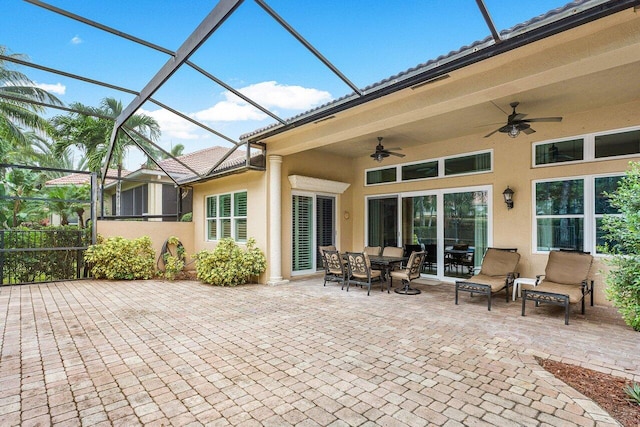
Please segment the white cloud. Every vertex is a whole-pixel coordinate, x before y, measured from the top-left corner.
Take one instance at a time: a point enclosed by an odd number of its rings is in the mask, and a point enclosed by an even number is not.
[[[239,90],[243,94],[261,105],[268,107],[280,108],[294,110],[306,110],[318,105],[328,102],[332,99],[331,93],[311,88],[306,88],[299,86],[293,86],[281,85],[274,81],[269,81],[248,86]],[[231,96],[235,99],[235,95],[229,94]]]
[[[80,38],[80,37],[76,35],[70,41],[70,43],[75,45],[80,44],[84,41]]]
[[[51,93],[60,95],[64,95],[66,92],[66,86],[61,84],[61,83],[52,84],[40,83],[34,82],[34,85],[39,88]]]
[[[275,112],[279,109],[305,111],[323,103],[329,102],[332,98],[329,92],[298,86],[281,85],[274,81],[268,81],[248,86],[238,90],[244,95],[266,108],[270,109]],[[193,117],[199,120],[208,121],[241,121],[262,120],[267,117],[266,115],[230,92],[223,92],[224,100],[207,109],[194,113]]]
[[[220,101],[212,107],[205,110],[194,113],[192,116],[198,120],[207,121],[225,121],[229,122],[236,121],[261,120],[267,116],[264,113],[243,101],[237,102],[227,101]]]
[[[140,110],[140,113],[147,115],[155,119],[158,123],[162,132],[162,138],[163,140],[175,138],[185,140],[191,140],[200,139],[201,135],[197,132],[200,128],[165,109],[160,109],[154,111]]]

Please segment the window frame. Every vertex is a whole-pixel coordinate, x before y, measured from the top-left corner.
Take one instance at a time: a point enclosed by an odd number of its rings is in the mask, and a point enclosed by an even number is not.
[[[533,254],[547,254],[551,251],[538,249],[537,231],[538,219],[543,218],[582,218],[583,251],[589,252],[595,256],[605,257],[609,255],[598,251],[597,244],[597,220],[605,214],[596,214],[596,180],[600,178],[615,177],[621,178],[625,175],[624,171],[608,173],[558,177],[533,180],[531,185],[532,209],[531,245]],[[568,180],[583,180],[583,214],[538,215],[536,201],[537,198],[536,187],[537,183],[567,181]]]
[[[393,165],[368,168],[364,169],[364,186],[369,187],[401,183],[425,181],[430,180],[482,174],[494,172],[494,149],[485,149],[481,150],[434,158],[422,159],[410,162],[405,162]],[[490,165],[488,170],[475,171],[452,174],[446,174],[445,167],[445,161],[447,160],[475,156],[488,153],[490,157],[489,162]],[[402,180],[402,167],[407,166],[425,163],[429,163],[434,161],[438,166],[438,172],[437,176],[421,178]],[[393,169],[396,168],[396,179],[393,181],[369,184],[367,178],[368,172],[387,169]]]
[[[629,154],[616,156],[600,157],[595,157],[595,143],[596,137],[612,135],[616,134],[636,131],[640,131],[640,126],[633,126],[631,127],[621,128],[579,135],[576,135],[533,143],[531,147],[531,168],[541,168],[579,164],[589,162],[597,162],[611,160],[616,160],[630,158],[636,158],[640,156],[640,152]],[[574,140],[577,139],[583,139],[583,159],[579,160],[541,164],[536,164],[536,147],[543,145],[549,145],[562,142]]]
[[[205,222],[204,237],[206,242],[217,242],[225,238],[231,238],[238,243],[247,243],[248,236],[241,240],[237,235],[237,221],[242,220],[248,223],[248,190],[236,190],[238,191],[228,192],[210,195],[205,196],[205,201],[204,205],[205,213]],[[247,215],[237,215],[235,204],[235,195],[245,193],[247,208]],[[230,216],[221,216],[221,204],[220,199],[226,196],[230,197]],[[209,216],[208,208],[210,199],[216,197],[216,216]],[[230,220],[230,236],[222,237],[222,223],[226,220]],[[212,239],[209,232],[210,221],[215,221],[216,225],[216,236]]]

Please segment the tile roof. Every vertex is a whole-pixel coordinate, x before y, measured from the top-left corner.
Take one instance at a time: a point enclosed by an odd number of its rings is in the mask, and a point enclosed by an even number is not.
[[[214,146],[191,153],[186,154],[177,158],[183,163],[190,167],[200,175],[207,173],[231,148],[226,147]],[[193,173],[174,159],[166,159],[159,162],[161,167],[170,174],[193,175]],[[236,166],[244,163],[246,151],[238,149],[229,156],[217,169],[225,169],[229,167]]]
[[[45,186],[77,185],[88,184],[90,181],[91,176],[90,173],[74,173],[49,180],[45,184]],[[109,169],[107,176],[109,177],[113,177],[117,176],[117,170],[113,169]],[[121,176],[125,177],[132,172],[127,170],[122,170]],[[107,179],[106,182],[112,182],[115,180]]]
[[[434,70],[456,59],[473,54],[481,55],[481,50],[497,44],[491,35],[482,40],[463,46],[459,49],[417,65],[409,69],[367,86],[361,90],[364,95],[375,92],[429,70]],[[557,8],[500,32],[501,41],[505,41],[519,35],[594,7],[607,3],[607,0],[576,0]],[[285,127],[303,118],[310,116],[360,97],[357,93],[353,92],[310,110],[304,112],[285,120],[286,124],[275,123],[239,136],[242,141],[267,131]]]

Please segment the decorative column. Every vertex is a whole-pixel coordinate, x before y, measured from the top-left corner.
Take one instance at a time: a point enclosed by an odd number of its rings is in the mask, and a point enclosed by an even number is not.
[[[281,173],[282,157],[278,155],[268,155],[269,164],[268,166],[269,172],[269,260],[270,276],[267,285],[276,285],[288,283],[289,281],[282,278],[282,252],[281,229],[282,225],[281,200]]]

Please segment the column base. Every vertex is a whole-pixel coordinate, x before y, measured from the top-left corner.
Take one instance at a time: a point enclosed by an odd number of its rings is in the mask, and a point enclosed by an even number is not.
[[[275,286],[287,284],[289,283],[289,280],[280,277],[278,278],[271,278],[267,281],[267,285],[271,286]]]

